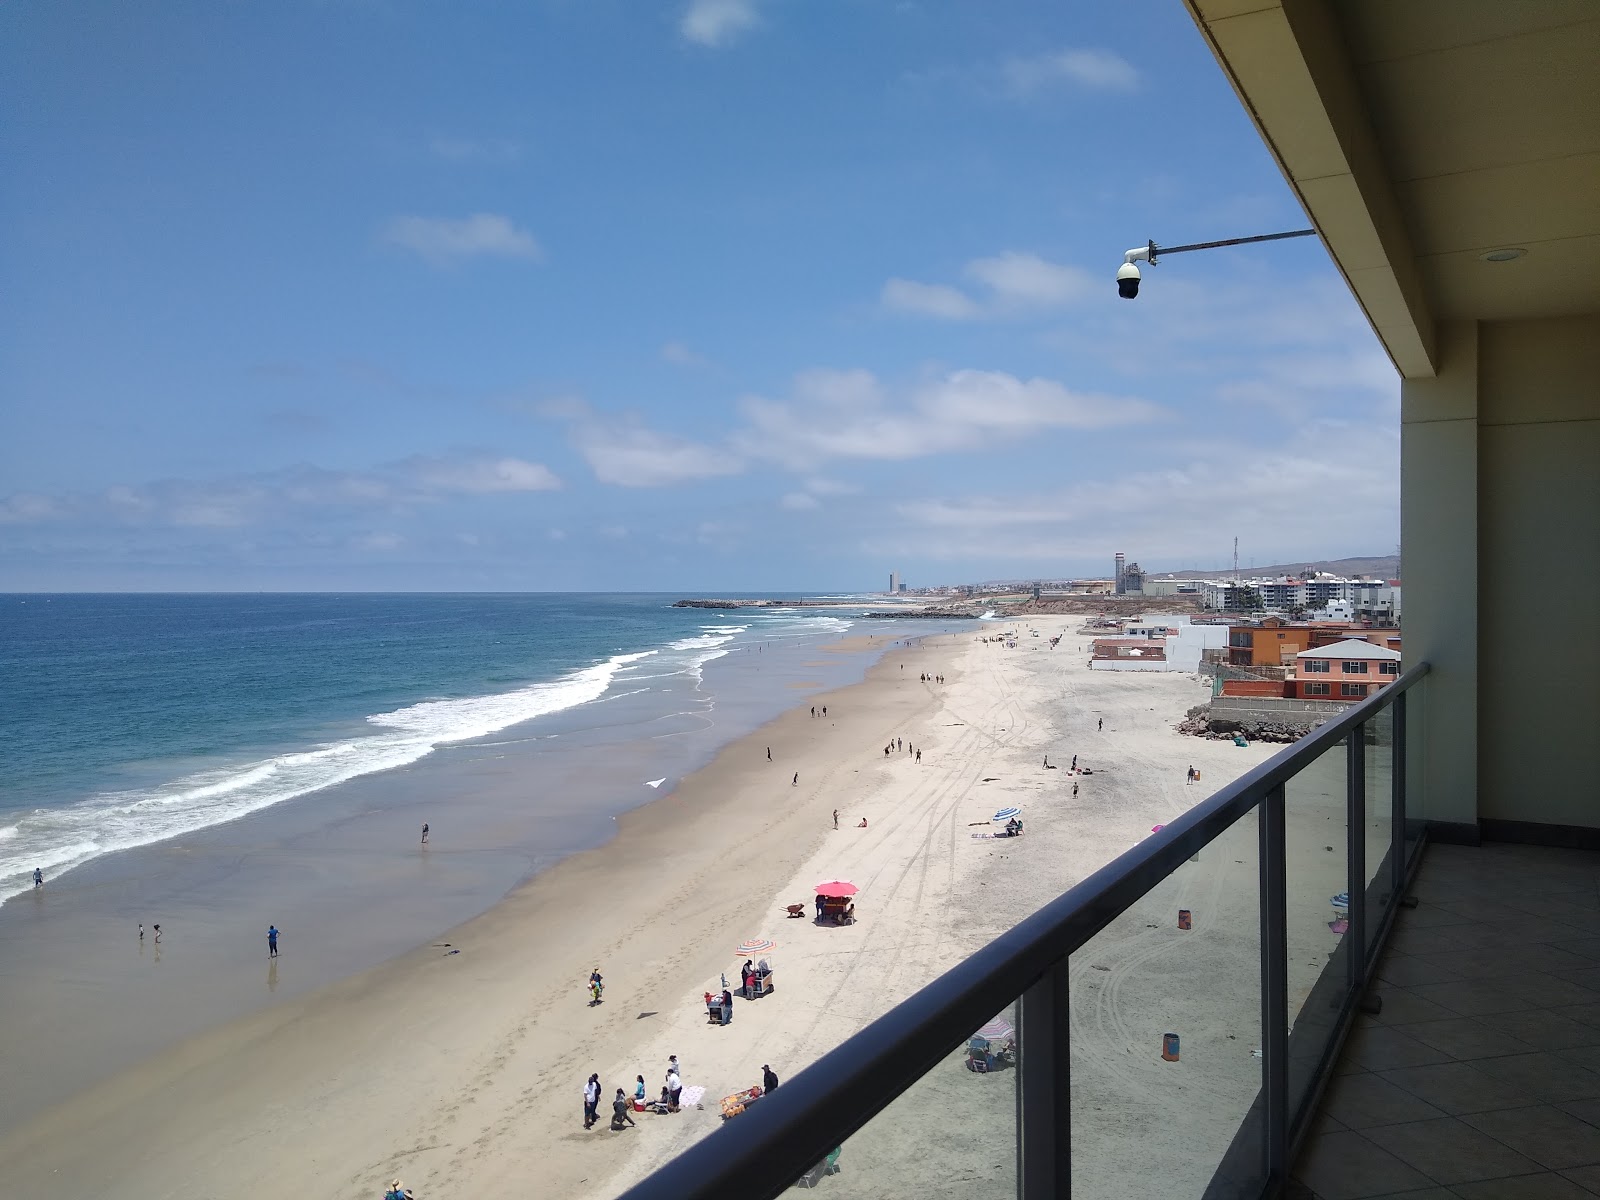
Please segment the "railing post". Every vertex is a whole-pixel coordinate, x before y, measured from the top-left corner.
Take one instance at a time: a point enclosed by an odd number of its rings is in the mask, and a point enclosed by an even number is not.
[[[1288,1073],[1285,792],[1281,784],[1270,791],[1262,801],[1258,814],[1260,887],[1262,1022],[1262,1089],[1264,1122],[1264,1169],[1270,1190],[1282,1186],[1288,1180]]]
[[[1395,699],[1392,710],[1392,760],[1391,764],[1393,848],[1391,856],[1392,864],[1392,893],[1397,903],[1404,899],[1408,865],[1407,860],[1407,693],[1402,692]]]
[[[1069,960],[1060,960],[1021,995],[1018,1006],[1017,1181],[1019,1200],[1069,1200],[1071,1190],[1070,1091],[1070,1030]]]
[[[1347,930],[1344,939],[1349,985],[1353,993],[1364,981],[1366,961],[1365,782],[1365,722],[1356,725],[1349,734],[1346,759],[1347,787],[1347,883],[1348,889]]]

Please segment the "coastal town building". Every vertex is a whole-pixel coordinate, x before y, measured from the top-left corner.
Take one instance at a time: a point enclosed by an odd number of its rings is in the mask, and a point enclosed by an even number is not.
[[[1290,666],[1300,652],[1354,637],[1399,651],[1401,634],[1396,628],[1359,628],[1351,620],[1320,622],[1292,623],[1276,617],[1268,617],[1257,623],[1233,625],[1227,632],[1228,663],[1237,666]]]
[[[1295,677],[1290,682],[1289,696],[1299,699],[1338,700],[1351,701],[1364,699],[1374,690],[1398,678],[1402,656],[1398,651],[1353,638],[1339,641],[1330,645],[1302,651],[1295,656]]]

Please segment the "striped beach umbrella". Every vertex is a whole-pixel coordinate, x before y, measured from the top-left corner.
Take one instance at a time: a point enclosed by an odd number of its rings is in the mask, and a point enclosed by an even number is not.
[[[1005,1040],[1014,1036],[1014,1027],[1002,1017],[997,1017],[978,1030],[978,1036],[993,1041]]]
[[[992,818],[992,822],[1003,823],[1017,817],[1020,817],[1022,811],[1020,807],[1006,807],[996,812]]]
[[[745,940],[738,945],[735,950],[736,956],[748,957],[769,952],[776,948],[777,943],[771,939],[758,937]]]

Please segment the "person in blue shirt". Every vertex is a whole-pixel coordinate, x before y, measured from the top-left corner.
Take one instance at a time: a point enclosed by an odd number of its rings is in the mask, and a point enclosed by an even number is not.
[[[269,925],[269,929],[267,934],[269,949],[269,958],[276,958],[278,955],[278,940],[279,932],[274,925]]]

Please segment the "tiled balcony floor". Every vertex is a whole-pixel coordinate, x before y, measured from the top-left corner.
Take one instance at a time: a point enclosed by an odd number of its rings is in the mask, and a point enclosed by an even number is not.
[[[1420,907],[1401,911],[1379,973],[1380,1016],[1360,1018],[1296,1167],[1294,1195],[1334,1200],[1389,1196],[1409,1200],[1582,1200],[1600,1194],[1600,854],[1501,844],[1429,847],[1413,889]]]

